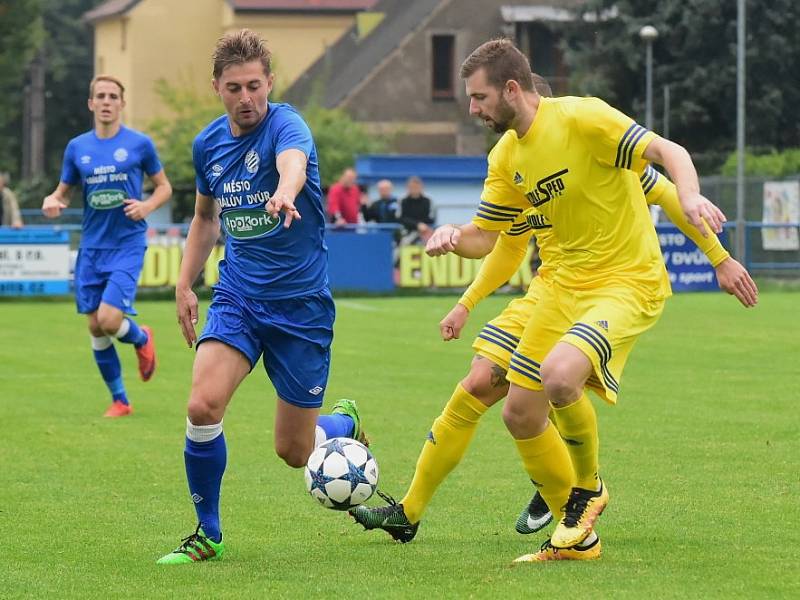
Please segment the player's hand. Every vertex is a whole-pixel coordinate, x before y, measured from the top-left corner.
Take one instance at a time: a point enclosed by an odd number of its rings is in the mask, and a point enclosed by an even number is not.
[[[430,256],[437,256],[444,255],[455,250],[457,244],[461,236],[461,230],[457,227],[453,225],[444,225],[437,228],[426,243],[425,251]]]
[[[707,198],[698,193],[680,195],[680,202],[683,210],[690,224],[696,227],[705,238],[709,236],[703,224],[704,219],[712,231],[717,234],[721,233],[723,229],[723,225],[727,220],[723,212]]]
[[[139,221],[143,220],[152,212],[152,208],[147,201],[141,201],[129,198],[122,201],[125,204],[124,211],[125,216],[134,221]]]
[[[176,287],[176,310],[179,327],[190,349],[197,342],[195,327],[198,321],[198,300],[196,294],[189,288]]]
[[[63,209],[67,208],[67,206],[60,198],[54,194],[44,197],[42,208],[42,213],[48,218],[55,218],[59,217]]]
[[[459,339],[461,331],[465,325],[469,317],[469,311],[464,305],[457,303],[439,324],[441,337],[445,342],[454,339]]]
[[[294,197],[285,192],[276,191],[275,195],[271,196],[265,207],[266,212],[270,214],[273,218],[277,218],[280,212],[284,212],[286,215],[284,222],[284,228],[288,228],[294,219],[300,220],[301,216],[294,203]]]
[[[718,282],[721,289],[734,296],[746,307],[752,307],[756,305],[758,300],[758,289],[748,272],[741,263],[730,257],[719,264],[715,269]]]

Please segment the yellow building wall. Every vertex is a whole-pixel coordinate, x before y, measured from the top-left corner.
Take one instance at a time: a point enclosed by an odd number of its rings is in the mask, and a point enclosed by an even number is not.
[[[276,91],[284,90],[356,21],[353,15],[320,15],[235,13],[226,0],[143,0],[125,15],[95,23],[95,73],[104,72],[118,76],[126,87],[126,107],[124,118],[126,124],[145,131],[152,118],[169,115],[155,90],[155,84],[161,78],[184,88],[189,87],[201,94],[211,94],[211,56],[217,40],[222,34],[244,28],[252,29],[264,38],[273,54],[273,67],[276,74]]]
[[[260,34],[266,41],[273,55],[273,70],[276,76],[276,91],[285,90],[293,82],[323,54],[328,46],[333,45],[345,31],[355,23],[355,17],[351,15],[253,14],[249,13],[239,13],[234,15],[226,31],[234,31],[246,27]]]

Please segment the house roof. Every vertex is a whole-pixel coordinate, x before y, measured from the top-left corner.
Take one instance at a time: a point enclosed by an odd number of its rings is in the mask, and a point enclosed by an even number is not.
[[[228,0],[228,2],[235,11],[277,11],[320,12],[352,12],[370,9],[379,0]]]
[[[285,97],[288,101],[302,105],[312,94],[317,92],[316,86],[321,85],[322,97],[318,99],[322,106],[331,108],[340,104],[352,90],[380,65],[407,37],[418,29],[439,5],[450,0],[382,0],[373,7],[373,11],[385,13],[385,18],[365,38],[359,39],[357,25],[353,27],[344,34],[300,77],[286,90]]]
[[[251,12],[342,12],[349,13],[371,9],[379,0],[227,0],[234,11]],[[83,19],[88,22],[94,22],[124,14],[136,6],[142,0],[108,0],[93,9],[84,13]]]
[[[93,9],[86,12],[83,16],[83,20],[91,23],[123,14],[128,11],[142,0],[108,0]]]

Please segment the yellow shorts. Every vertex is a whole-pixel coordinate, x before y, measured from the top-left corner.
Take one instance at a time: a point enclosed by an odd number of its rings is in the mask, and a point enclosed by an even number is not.
[[[532,313],[542,289],[550,285],[537,276],[532,281],[525,296],[512,300],[500,314],[485,325],[473,342],[472,347],[477,354],[490,360],[507,371],[509,367],[510,358],[521,338],[525,327]]]
[[[510,359],[507,379],[512,383],[531,390],[541,390],[540,365],[551,350],[558,342],[566,342],[580,349],[591,361],[594,370],[585,384],[609,403],[615,403],[624,366],[638,336],[656,323],[663,310],[664,300],[648,300],[636,289],[620,286],[599,290],[573,290],[554,285],[540,288],[536,298],[532,298],[529,318],[516,349]]]

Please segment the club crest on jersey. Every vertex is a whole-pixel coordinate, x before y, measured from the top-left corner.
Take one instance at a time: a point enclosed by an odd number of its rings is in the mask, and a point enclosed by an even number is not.
[[[249,173],[257,173],[260,163],[260,159],[258,154],[255,149],[251,149],[246,155],[244,160],[246,169]]]
[[[564,181],[564,176],[568,173],[568,169],[565,168],[537,181],[535,188],[526,193],[526,197],[535,208],[564,194],[566,187]]]
[[[222,213],[221,217],[222,223],[228,235],[236,239],[242,240],[246,240],[263,237],[276,231],[280,222],[280,217],[273,217],[261,208],[254,209],[242,209],[226,211]]]
[[[114,151],[113,155],[114,159],[118,162],[124,162],[128,157],[128,151],[124,148],[119,148]]]

